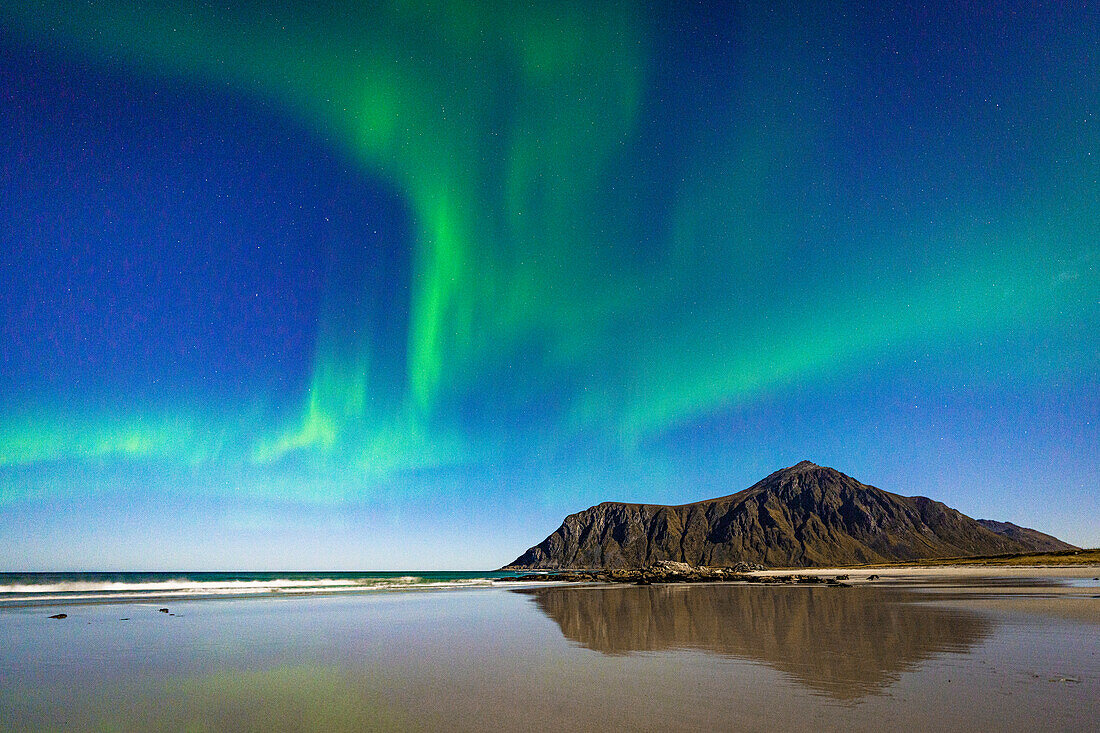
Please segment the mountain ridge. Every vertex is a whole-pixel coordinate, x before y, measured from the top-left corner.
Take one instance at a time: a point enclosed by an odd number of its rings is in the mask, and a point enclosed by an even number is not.
[[[730,566],[743,562],[773,566],[800,567],[882,562],[1076,548],[1037,531],[988,520],[990,527],[928,497],[904,497],[860,482],[832,468],[804,461],[773,473],[744,490],[721,497],[677,505],[605,502],[568,516],[556,531],[505,567],[509,569],[632,568],[647,566],[664,559],[696,566]]]
[[[1056,552],[1066,550],[1079,549],[1051,535],[1030,528],[1022,527],[1011,522],[1003,522],[987,519],[976,519],[978,523],[997,534],[1029,544],[1036,551],[1049,551]]]

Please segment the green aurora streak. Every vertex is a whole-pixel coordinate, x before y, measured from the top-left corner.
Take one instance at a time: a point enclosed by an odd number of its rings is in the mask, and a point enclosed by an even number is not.
[[[837,190],[835,137],[847,107],[825,70],[856,63],[846,52],[849,23],[816,10],[811,20],[746,9],[732,58],[737,87],[715,105],[717,123],[678,130],[686,154],[672,161],[672,172],[655,177],[646,118],[660,102],[646,96],[661,62],[653,53],[657,31],[635,3],[382,2],[368,11],[351,2],[270,11],[170,3],[11,3],[0,10],[0,20],[43,43],[81,49],[88,57],[158,79],[228,86],[241,94],[276,103],[316,128],[405,195],[416,227],[404,374],[396,389],[335,295],[318,328],[311,384],[294,422],[248,439],[244,420],[103,413],[68,421],[48,415],[0,424],[0,466],[62,458],[151,455],[191,462],[217,460],[234,451],[261,465],[297,454],[378,474],[475,458],[494,448],[494,440],[470,436],[450,416],[449,407],[492,378],[521,409],[538,409],[538,395],[553,389],[571,395],[556,419],[557,440],[607,433],[627,452],[661,430],[723,406],[751,402],[784,387],[865,369],[911,354],[1096,317],[1095,221],[1100,221],[1098,162],[1079,151],[1100,148],[1097,126],[1051,126],[1047,163],[1030,166],[1031,181],[996,202],[981,192],[928,212],[896,212],[909,202],[884,195],[879,210]],[[1070,119],[1058,108],[1066,87],[1043,96],[1056,120]],[[651,212],[653,195],[670,202],[667,222]],[[1039,69],[1020,85],[1036,85],[1049,70]],[[921,169],[909,159],[898,179]],[[1096,85],[1078,91],[1097,102]],[[807,43],[816,32],[829,43]]]

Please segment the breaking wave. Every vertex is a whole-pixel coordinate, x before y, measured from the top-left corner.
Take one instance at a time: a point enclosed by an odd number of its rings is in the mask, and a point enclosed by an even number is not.
[[[334,573],[330,574],[276,573],[155,573],[0,573],[0,605],[53,604],[64,602],[131,601],[189,598],[324,594],[413,589],[434,589],[488,587],[512,573],[435,572],[431,573]]]

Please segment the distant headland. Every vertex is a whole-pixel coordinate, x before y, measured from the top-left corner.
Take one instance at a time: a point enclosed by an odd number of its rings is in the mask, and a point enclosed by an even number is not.
[[[556,531],[503,569],[640,569],[671,561],[694,567],[743,568],[747,566],[818,567],[1024,553],[1073,551],[1076,547],[1044,533],[1005,522],[973,519],[950,507],[926,497],[905,497],[863,483],[834,469],[804,461],[774,473],[745,490],[723,497],[675,506],[605,502],[567,517]]]

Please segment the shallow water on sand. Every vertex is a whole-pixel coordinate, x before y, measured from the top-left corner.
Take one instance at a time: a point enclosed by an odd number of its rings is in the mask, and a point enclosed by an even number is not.
[[[0,729],[221,730],[588,730],[993,729],[1088,730],[1100,723],[1100,625],[1092,596],[1070,598],[1082,608],[1069,616],[1046,613],[1046,606],[1020,608],[984,599],[971,585],[950,593],[906,586],[864,585],[854,587],[730,585],[580,586],[176,602],[163,614],[156,605],[124,603],[67,607],[65,620],[48,619],[59,608],[0,608]]]

